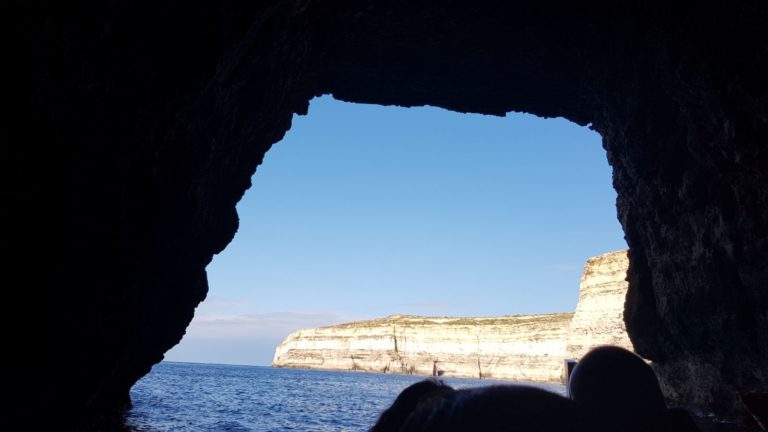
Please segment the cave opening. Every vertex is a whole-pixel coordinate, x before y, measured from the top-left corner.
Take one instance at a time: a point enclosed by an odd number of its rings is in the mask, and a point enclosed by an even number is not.
[[[182,342],[166,354],[166,361],[269,366],[277,346],[291,331],[400,314],[424,316],[480,317],[574,312],[577,303],[579,282],[586,258],[627,247],[616,214],[610,169],[598,133],[560,118],[549,119],[513,112],[504,117],[459,113],[432,107],[407,108],[342,102],[326,96],[312,100],[308,115],[294,117],[291,130],[268,153],[252,179],[253,185],[238,205],[240,227],[232,243],[208,266],[210,296],[199,306]]]
[[[694,6],[631,2],[591,8],[567,3],[304,2],[288,1],[206,7],[181,3],[161,7],[64,8],[20,1],[10,6],[9,69],[0,144],[3,243],[6,281],[29,281],[8,302],[28,317],[41,315],[30,307],[43,301],[46,326],[10,331],[9,428],[26,431],[30,423],[53,429],[81,426],[118,413],[129,403],[128,391],[181,337],[208,290],[206,264],[230,242],[238,225],[235,207],[267,149],[289,129],[292,113],[304,113],[310,98],[326,93],[345,101],[411,106],[432,105],[460,111],[493,114],[518,111],[568,119],[599,131],[613,168],[619,218],[631,251],[625,322],[637,351],[653,361],[666,397],[676,404],[727,419],[748,418],[740,396],[750,392],[766,393],[768,354],[768,239],[768,131],[766,97],[768,9],[765,2],[705,2]]]
[[[513,112],[504,117],[459,113],[431,107],[405,108],[341,102],[329,96],[314,99],[307,116],[295,116],[291,130],[268,153],[252,179],[252,186],[238,205],[240,224],[235,240],[208,266],[210,297],[201,304],[184,341],[166,356],[171,359],[188,360],[207,352],[206,362],[269,365],[275,345],[291,331],[307,327],[400,314],[435,316],[494,316],[574,311],[578,297],[578,283],[586,258],[627,247],[616,214],[610,169],[597,133],[563,119],[549,119]],[[229,350],[220,345],[217,350],[184,347],[186,341],[199,336],[223,336],[221,327],[228,319],[254,332],[274,332],[250,344],[270,352],[249,360],[252,350],[234,360],[221,361]],[[238,345],[239,334],[234,334],[230,347]]]

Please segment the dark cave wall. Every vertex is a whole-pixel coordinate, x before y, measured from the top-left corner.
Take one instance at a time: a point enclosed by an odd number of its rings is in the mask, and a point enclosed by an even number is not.
[[[617,208],[631,250],[630,288],[624,316],[636,350],[653,361],[667,397],[679,404],[729,416],[738,410],[738,392],[768,390],[768,175],[768,125],[765,75],[768,71],[765,27],[759,24],[768,18],[764,10],[732,10],[727,7],[703,6],[694,12],[654,20],[656,27],[648,36],[651,51],[635,53],[644,66],[627,75],[637,90],[621,99],[605,98],[608,115],[594,122],[602,135],[614,173],[614,184],[619,194]]]
[[[47,418],[73,424],[108,415],[127,403],[128,388],[181,339],[196,306],[207,294],[204,266],[230,241],[238,226],[235,206],[267,149],[289,129],[292,114],[305,112],[310,97],[328,92],[343,100],[409,106],[429,104],[463,112],[502,114],[511,110],[567,118],[600,131],[614,172],[618,214],[631,249],[630,292],[624,317],[637,350],[654,362],[668,396],[676,402],[732,416],[734,391],[768,390],[768,169],[768,43],[766,6],[760,2],[673,9],[646,3],[585,8],[579,5],[505,3],[321,2],[297,1],[207,5],[200,2],[173,2],[148,7],[110,3],[78,9],[51,3],[13,3],[7,45],[16,67],[9,69],[0,127],[0,226],[3,231],[4,279],[28,281],[10,297],[21,313],[43,304],[45,324],[43,333],[14,332],[9,336],[14,374],[8,388],[16,398],[12,425],[39,420],[40,406],[53,413]]]
[[[617,211],[631,249],[630,291],[625,320],[637,351],[653,361],[669,402],[726,417],[739,416],[738,392],[768,390],[768,104],[768,38],[766,5],[706,4],[692,8],[643,5],[609,5],[597,12],[576,6],[516,5],[512,10],[494,14],[480,8],[457,12],[449,8],[402,6],[396,19],[386,11],[372,8],[341,14],[345,31],[332,45],[336,48],[323,76],[331,93],[344,100],[412,106],[426,103],[460,111],[495,113],[520,110],[543,116],[562,116],[600,131],[614,174],[614,186],[618,193]]]
[[[128,389],[182,337],[198,303],[204,299],[208,288],[204,269],[214,253],[221,251],[236,233],[238,221],[234,206],[250,184],[250,177],[268,148],[290,127],[292,113],[304,110],[311,95],[300,88],[297,77],[304,73],[308,36],[302,18],[292,18],[292,6],[250,9],[183,3],[144,7],[112,3],[76,10],[70,5],[51,4],[35,9],[30,4],[17,5],[12,52],[19,68],[9,70],[8,99],[3,100],[3,140],[0,163],[2,247],[10,259],[2,264],[5,281],[21,281],[21,286],[9,293],[21,316],[7,319],[18,331],[10,332],[10,346],[15,348],[7,392],[15,396],[10,425],[23,430],[40,421],[58,423],[56,431],[69,423],[97,422],[99,428],[128,403]],[[39,314],[45,321],[42,332],[34,330],[26,323]]]

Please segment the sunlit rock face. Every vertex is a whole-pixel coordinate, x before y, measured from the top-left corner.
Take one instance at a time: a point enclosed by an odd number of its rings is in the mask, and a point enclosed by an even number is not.
[[[542,382],[561,382],[565,358],[579,359],[592,348],[602,345],[616,345],[632,349],[623,321],[624,302],[627,291],[627,250],[622,250],[590,258],[586,262],[579,287],[579,300],[575,313],[568,312],[540,315],[468,318],[393,316],[377,320],[355,322],[320,328],[303,329],[290,334],[276,349],[272,366],[335,370],[360,370],[374,372],[431,375],[438,373],[448,376]]]
[[[302,330],[292,333],[276,349],[273,366],[339,370],[360,370],[373,372],[451,376],[456,377],[508,379],[543,382],[560,382],[566,343],[566,334],[572,313],[480,318],[449,318],[406,316],[392,316],[378,320],[356,322],[328,327]]]
[[[566,355],[568,358],[579,359],[591,349],[600,345],[613,345],[622,347],[632,351],[633,347],[626,332],[623,316],[628,284],[626,280],[628,265],[628,250],[622,250],[588,258],[579,285],[579,300],[568,330]]]
[[[180,340],[197,304],[207,295],[205,265],[232,239],[238,224],[235,207],[267,149],[284,135],[293,114],[305,112],[309,98],[329,92],[342,100],[408,106],[428,104],[464,112],[496,114],[519,110],[542,116],[562,116],[601,133],[614,174],[618,214],[631,250],[626,325],[636,351],[654,361],[668,397],[707,410],[733,416],[740,408],[735,393],[766,388],[768,369],[768,92],[768,15],[765,1],[701,2],[692,7],[646,2],[613,2],[595,10],[569,2],[483,3],[361,2],[296,0],[205,7],[178,0],[149,5],[108,3],[83,9],[59,2],[14,2],[4,9],[7,47],[0,130],[0,187],[4,285],[23,280],[7,303],[22,315],[6,341],[13,374],[6,389],[15,396],[7,422],[12,427],[36,420],[78,425],[126,406],[130,386]],[[32,316],[46,317],[40,331],[27,324]]]

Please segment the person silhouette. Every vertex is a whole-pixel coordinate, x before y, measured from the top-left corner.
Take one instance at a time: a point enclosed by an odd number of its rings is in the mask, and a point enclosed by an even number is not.
[[[660,387],[651,367],[641,358],[622,348],[605,346],[596,348],[585,355],[574,369],[568,383],[570,398],[532,386],[512,384],[460,389],[454,389],[443,382],[431,379],[416,383],[403,390],[392,405],[384,411],[369,432],[468,432],[482,431],[505,432],[561,431],[578,432],[604,432],[620,430],[626,432],[696,432],[698,428],[686,411],[666,408]]]
[[[541,431],[608,432],[577,411],[574,402],[560,395],[536,387],[523,385],[496,385],[476,388],[454,389],[442,383],[436,384],[431,379],[414,384],[403,391],[390,408],[384,411],[378,421],[368,432],[471,432],[483,431],[506,432]]]
[[[568,381],[568,394],[580,411],[598,420],[610,429],[628,431],[676,431],[685,432],[698,430],[690,415],[683,409],[667,409],[657,377],[651,367],[639,356],[623,348],[615,346],[599,346],[589,351],[576,365]]]
[[[416,410],[419,405],[430,398],[439,397],[440,395],[453,392],[453,388],[447,385],[443,381],[432,379],[428,379],[416,383],[403,390],[397,397],[393,404],[383,412],[374,426],[369,429],[369,432],[388,432],[399,431],[409,416]]]

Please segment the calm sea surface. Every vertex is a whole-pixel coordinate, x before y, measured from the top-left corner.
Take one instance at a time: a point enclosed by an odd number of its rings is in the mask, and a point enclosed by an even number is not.
[[[131,394],[134,406],[130,412],[127,421],[129,427],[136,431],[299,431],[314,432],[339,431],[366,431],[403,388],[425,377],[418,376],[284,369],[265,367],[162,362],[133,387]],[[444,378],[454,388],[494,384],[499,381]],[[564,387],[557,385],[539,386],[564,395]]]

